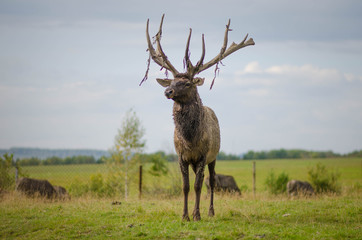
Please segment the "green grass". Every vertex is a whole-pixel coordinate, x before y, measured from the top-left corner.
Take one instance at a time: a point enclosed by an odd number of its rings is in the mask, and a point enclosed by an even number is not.
[[[361,229],[362,207],[361,194],[350,196],[328,196],[313,198],[289,199],[285,197],[271,197],[264,195],[259,195],[256,200],[251,196],[245,196],[241,198],[226,196],[216,196],[215,208],[216,216],[212,218],[207,217],[208,199],[202,198],[201,209],[202,220],[198,222],[181,222],[182,202],[180,198],[166,200],[162,199],[130,200],[119,205],[112,205],[110,199],[91,199],[84,198],[63,202],[54,202],[32,199],[28,199],[12,194],[4,197],[0,203],[0,239],[7,239],[262,239],[362,239]]]
[[[205,188],[201,199],[201,222],[181,222],[182,205],[182,196],[166,199],[161,196],[145,195],[142,200],[138,200],[136,190],[127,202],[120,196],[109,199],[102,199],[87,197],[75,198],[65,201],[54,201],[26,198],[13,191],[0,197],[0,239],[362,239],[362,158],[347,159],[284,160],[274,160],[256,161],[257,175],[257,193],[255,197],[252,193],[252,161],[217,161],[216,172],[233,175],[239,185],[246,185],[250,191],[243,192],[242,196],[215,195],[215,217],[211,218],[207,216],[209,201],[206,197]],[[308,168],[315,166],[319,161],[329,169],[338,170],[341,174],[340,182],[344,190],[341,195],[322,195],[309,198],[289,198],[285,195],[272,196],[265,192],[264,181],[271,168],[277,175],[284,170],[292,179],[308,180]],[[29,167],[23,168],[31,177],[47,179],[53,184],[67,186],[72,180],[87,181],[91,174],[98,173],[107,174],[103,165],[70,165],[68,166],[49,166]],[[151,184],[167,185],[167,178],[163,177],[155,179],[146,174],[144,184]],[[192,189],[189,198],[189,212],[191,216],[194,202],[194,194]],[[122,205],[111,205],[114,200],[120,201]]]

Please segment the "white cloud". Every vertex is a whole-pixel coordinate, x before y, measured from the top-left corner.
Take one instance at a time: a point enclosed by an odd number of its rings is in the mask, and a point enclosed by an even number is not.
[[[334,84],[345,81],[351,82],[356,81],[362,81],[362,76],[349,73],[343,73],[336,69],[332,68],[323,68],[309,64],[299,65],[276,65],[264,68],[263,69],[258,62],[254,61],[247,64],[243,70],[235,72],[234,83],[238,85],[247,85],[270,86],[291,83],[299,85],[311,85],[318,86]]]
[[[306,64],[308,65],[297,66],[289,65],[273,66],[266,69],[265,73],[272,75],[276,75],[288,77],[292,80],[294,79],[303,81],[303,83],[308,83],[317,84],[329,82],[333,82],[341,80],[341,74],[335,69],[320,68],[312,65]]]
[[[349,82],[360,81],[362,82],[362,76],[357,76],[354,74],[349,73],[345,73],[344,76],[345,79],[347,79],[345,80]]]
[[[255,61],[248,63],[242,71],[237,71],[236,74],[238,75],[251,74],[255,74],[262,73],[263,71],[259,64],[259,62]]]

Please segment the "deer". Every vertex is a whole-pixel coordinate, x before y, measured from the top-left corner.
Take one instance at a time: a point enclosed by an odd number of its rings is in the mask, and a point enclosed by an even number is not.
[[[162,27],[165,14],[163,14],[158,33],[154,36],[154,41],[152,44],[149,32],[149,19],[147,20],[146,31],[146,36],[148,47],[149,56],[147,69],[144,77],[139,85],[141,85],[148,77],[148,73],[151,59],[163,69],[167,70],[165,79],[156,78],[157,82],[165,89],[165,97],[174,101],[173,107],[174,131],[174,143],[182,176],[183,184],[182,188],[184,201],[182,220],[186,221],[190,221],[188,210],[188,195],[190,190],[189,175],[189,165],[195,174],[195,178],[194,189],[196,197],[193,213],[193,220],[197,221],[201,220],[200,211],[200,200],[205,168],[208,165],[210,184],[210,203],[208,215],[212,218],[215,214],[214,207],[215,171],[216,158],[220,148],[220,130],[218,120],[215,113],[211,108],[204,106],[198,92],[197,87],[204,85],[205,78],[195,77],[201,72],[215,65],[215,76],[210,87],[212,89],[221,60],[239,49],[255,44],[252,38],[248,38],[248,33],[240,44],[232,43],[227,49],[228,35],[230,28],[230,18],[226,27],[223,44],[219,54],[208,62],[204,64],[205,50],[205,43],[204,34],[202,34],[202,52],[200,60],[194,66],[191,62],[189,48],[192,31],[191,29],[187,40],[184,61],[186,72],[181,73],[173,66],[164,52],[161,45]],[[168,71],[172,73],[173,78],[168,78]],[[155,50],[153,44],[157,45]]]

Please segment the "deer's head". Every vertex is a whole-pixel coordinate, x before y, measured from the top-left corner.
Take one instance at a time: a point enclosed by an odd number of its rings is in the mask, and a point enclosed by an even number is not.
[[[224,38],[224,42],[219,54],[211,60],[204,64],[205,46],[204,35],[202,35],[202,52],[200,60],[199,60],[194,67],[190,59],[189,46],[192,32],[192,28],[190,31],[186,46],[184,62],[186,69],[186,73],[179,73],[176,69],[170,62],[162,49],[160,41],[161,39],[164,14],[163,14],[158,32],[154,38],[157,45],[157,50],[155,50],[151,41],[149,33],[149,19],[147,20],[146,33],[149,54],[148,65],[145,76],[141,82],[140,85],[147,79],[150,61],[151,57],[154,62],[161,66],[161,70],[165,69],[173,74],[174,79],[156,79],[163,87],[166,87],[165,95],[169,98],[175,100],[182,98],[195,91],[197,86],[201,86],[205,80],[194,76],[216,64],[215,75],[218,70],[218,65],[222,60],[232,53],[244,47],[255,44],[252,38],[247,39],[248,37],[248,33],[240,44],[233,43],[227,48],[228,36],[228,32],[231,31],[230,26],[230,18],[226,27]],[[210,89],[211,89],[214,83],[215,78],[214,76]]]
[[[173,79],[156,79],[158,83],[162,86],[166,88],[165,91],[165,96],[169,99],[171,99],[177,102],[183,103],[187,103],[189,101],[193,101],[195,96],[197,95],[197,86],[201,86],[204,82],[204,78],[199,78],[197,77],[190,80],[185,74],[179,74]]]

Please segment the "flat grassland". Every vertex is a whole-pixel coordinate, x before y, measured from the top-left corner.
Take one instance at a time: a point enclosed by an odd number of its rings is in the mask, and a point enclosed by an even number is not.
[[[362,158],[333,158],[331,159],[303,159],[297,160],[293,159],[273,160],[256,160],[256,187],[259,192],[265,190],[264,182],[268,174],[272,171],[277,175],[283,172],[287,173],[291,179],[304,180],[308,180],[308,170],[313,167],[318,163],[323,164],[330,171],[337,171],[341,174],[340,181],[343,187],[350,187],[356,184],[362,185]],[[24,172],[30,177],[40,179],[47,179],[54,185],[60,185],[68,188],[71,183],[78,182],[87,182],[92,174],[99,174],[106,175],[108,170],[106,164],[83,164],[81,165],[59,165],[23,167]],[[253,161],[238,160],[240,161],[217,161],[216,166],[216,173],[233,175],[239,187],[243,186],[250,190],[252,189],[252,177]],[[152,176],[147,175],[148,164],[144,168],[145,185],[148,181],[152,182]],[[178,172],[178,163],[169,163],[170,168]],[[190,178],[194,177],[192,170],[190,170]],[[205,176],[209,175],[206,167],[205,172]],[[168,183],[161,180],[162,185]]]
[[[26,198],[15,192],[3,195],[0,199],[0,239],[362,239],[362,159],[351,159],[343,158],[323,160],[278,160],[256,161],[257,175],[257,193],[255,197],[252,193],[252,161],[218,161],[217,166],[217,172],[234,176],[239,186],[244,184],[248,190],[240,196],[216,195],[215,206],[215,217],[211,218],[207,216],[209,202],[204,191],[201,201],[201,214],[202,220],[198,222],[181,222],[182,196],[168,199],[157,196],[145,196],[142,200],[138,200],[135,194],[125,201],[121,198],[115,199],[100,199],[88,197],[76,198],[65,201],[54,201],[38,199]],[[265,178],[272,168],[277,175],[283,171],[287,173],[291,179],[308,180],[307,170],[318,162],[320,162],[330,170],[337,169],[341,174],[340,181],[343,189],[341,195],[323,195],[306,198],[290,198],[284,195],[273,196],[265,192],[264,184]],[[40,177],[50,173],[37,171],[27,168],[28,174],[32,177]],[[189,202],[191,215],[194,202],[194,195],[190,193]],[[97,165],[87,167],[89,172],[95,173],[100,169]],[[50,179],[51,174],[47,177],[54,185],[66,180]],[[81,179],[84,174],[75,171],[72,173]],[[113,200],[118,200],[120,204],[112,205]],[[34,176],[31,170],[38,173]]]

